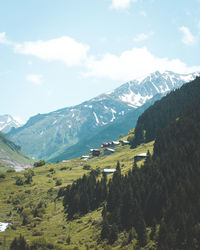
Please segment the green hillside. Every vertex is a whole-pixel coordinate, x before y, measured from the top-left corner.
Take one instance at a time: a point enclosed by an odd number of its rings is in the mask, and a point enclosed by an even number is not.
[[[120,170],[114,174],[112,180],[109,184],[109,191],[106,200],[106,205],[103,211],[103,223],[101,235],[111,243],[117,239],[119,233],[125,230],[130,234],[132,231],[132,238],[137,240],[140,248],[149,246],[153,242],[157,249],[200,249],[200,244],[199,235],[200,231],[199,227],[200,219],[199,215],[200,203],[200,183],[199,185],[200,171],[199,167],[200,159],[199,151],[200,149],[200,111],[199,109],[200,101],[198,97],[184,110],[178,119],[176,119],[158,135],[154,145],[154,155],[148,157],[143,166],[139,168],[135,165],[131,172],[125,176],[120,173]],[[115,233],[113,237],[113,229]]]
[[[184,84],[181,88],[171,92],[166,96],[159,101],[155,102],[154,105],[150,106],[139,118],[135,130],[135,136],[133,141],[132,139],[132,145],[133,147],[143,142],[148,142],[154,140],[160,131],[171,123],[174,119],[178,118],[181,113],[192,101],[200,97],[200,77],[196,77],[196,79],[190,83]]]
[[[91,249],[105,249],[106,243],[99,245],[98,240],[100,238],[102,217],[101,215],[102,207],[83,216],[72,221],[67,220],[63,208],[62,201],[62,197],[56,199],[60,188],[64,187],[86,174],[88,175],[92,170],[96,170],[101,171],[105,168],[115,168],[118,160],[120,159],[123,174],[128,172],[132,168],[134,155],[153,150],[153,142],[139,146],[137,149],[132,150],[129,146],[120,146],[116,148],[116,153],[109,156],[104,156],[102,150],[100,157],[93,158],[87,161],[82,160],[79,158],[69,161],[55,164],[50,163],[33,169],[34,175],[30,184],[17,185],[15,184],[18,177],[21,177],[24,182],[27,174],[30,170],[17,173],[5,173],[5,178],[0,180],[0,222],[10,222],[13,224],[6,231],[0,233],[0,244],[2,243],[3,236],[7,234],[7,245],[9,245],[13,239],[21,234],[30,242],[37,241],[42,238],[57,246],[52,249],[74,249],[75,246],[79,249],[86,249],[87,245]],[[67,239],[70,235],[70,245],[67,244]],[[98,178],[102,178],[100,173]],[[109,178],[113,177],[110,174]],[[40,249],[46,249],[44,247]],[[58,180],[61,184],[60,186]],[[117,247],[119,249],[120,245]]]
[[[33,163],[33,160],[20,149],[22,148],[11,141],[11,140],[7,138],[4,134],[0,132],[0,164],[1,168],[5,166],[21,166]]]
[[[0,222],[10,222],[11,224],[6,231],[0,233],[0,244],[3,244],[3,236],[7,235],[7,244],[15,246],[20,243],[28,246],[23,249],[135,249],[184,249],[191,250],[200,248],[200,218],[199,214],[200,206],[200,172],[199,168],[200,162],[200,118],[199,78],[190,83],[191,90],[185,86],[164,98],[157,104],[165,112],[168,104],[168,114],[164,128],[160,126],[163,115],[157,110],[151,114],[156,127],[161,131],[157,131],[155,141],[140,145],[132,150],[129,145],[116,147],[116,152],[106,157],[103,148],[99,157],[86,160],[79,158],[54,164],[50,163],[43,166],[17,173],[9,173],[1,174],[0,185]],[[101,174],[104,168],[116,168],[116,173],[105,176]],[[134,157],[139,154],[149,152],[145,160],[134,162]],[[177,96],[177,105],[180,109],[178,113],[172,113],[175,102],[174,96]],[[188,101],[188,94],[194,97]],[[156,112],[159,117],[156,122]],[[24,236],[19,238],[20,234]]]

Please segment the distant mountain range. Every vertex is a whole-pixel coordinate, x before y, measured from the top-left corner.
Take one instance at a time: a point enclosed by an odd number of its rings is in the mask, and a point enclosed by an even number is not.
[[[6,114],[4,115],[0,115],[0,131],[2,131],[4,133],[8,133],[11,129],[12,127],[17,128],[23,125],[11,116],[11,115]]]
[[[163,73],[157,72],[141,78],[126,83],[111,92],[109,92],[75,106],[61,109],[47,114],[39,114],[30,118],[26,124],[19,128],[12,129],[8,134],[11,139],[22,147],[24,151],[37,159],[43,158],[52,161],[67,159],[78,156],[88,151],[89,147],[94,147],[100,144],[102,141],[115,139],[121,133],[127,133],[127,131],[135,126],[137,119],[143,112],[147,108],[155,101],[159,99],[167,93],[172,90],[179,87],[184,83],[192,80],[199,74],[177,74],[169,71]]]

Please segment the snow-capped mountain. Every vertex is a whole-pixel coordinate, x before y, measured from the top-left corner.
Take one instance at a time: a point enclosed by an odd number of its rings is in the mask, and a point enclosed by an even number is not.
[[[180,87],[183,83],[192,81],[193,80],[200,74],[198,73],[183,74],[179,74],[168,71],[161,73],[158,71],[146,76],[138,78],[132,81],[126,83],[120,86],[120,87],[109,93],[109,96],[116,98],[131,105],[132,107],[136,108],[142,105],[148,100],[150,99],[157,94],[161,94],[164,95],[168,92],[176,88]]]
[[[61,109],[47,114],[39,114],[30,118],[26,124],[22,127],[17,129],[12,129],[8,136],[16,143],[21,146],[24,151],[37,159],[43,158],[48,160],[53,159],[62,154],[64,159],[64,153],[70,148],[78,153],[77,144],[89,147],[94,147],[88,143],[90,143],[88,139],[101,132],[103,128],[113,124],[112,129],[109,133],[110,139],[116,139],[112,137],[112,133],[120,120],[124,120],[125,124],[127,119],[124,119],[128,113],[134,110],[139,110],[133,114],[138,117],[145,109],[137,109],[159,94],[159,98],[160,98],[172,89],[180,87],[184,83],[193,80],[198,74],[192,74],[182,75],[171,72],[166,72],[162,73],[156,72],[145,77],[128,82],[111,92],[103,94],[92,99],[75,106]],[[97,144],[102,142],[99,140],[105,140],[100,136],[95,137],[100,138],[94,142]],[[133,128],[137,119],[134,119],[134,123],[128,125]],[[83,144],[87,141],[88,145]],[[121,129],[123,134],[123,125]],[[128,129],[124,124],[124,128]]]
[[[11,129],[12,127],[17,128],[21,126],[22,126],[22,124],[11,116],[11,115],[6,114],[4,115],[0,115],[0,131],[2,131],[4,133],[8,133]]]

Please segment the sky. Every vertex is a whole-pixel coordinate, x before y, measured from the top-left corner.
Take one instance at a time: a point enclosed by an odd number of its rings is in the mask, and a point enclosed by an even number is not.
[[[1,1],[0,16],[0,115],[9,114],[25,123],[30,117],[40,113],[47,113],[59,109],[79,104],[100,94],[114,89],[126,82],[158,70],[162,71],[169,70],[179,73],[200,72],[200,0],[83,0],[8,0]]]

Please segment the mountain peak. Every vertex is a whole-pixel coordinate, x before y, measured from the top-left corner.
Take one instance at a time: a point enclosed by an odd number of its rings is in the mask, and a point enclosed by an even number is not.
[[[72,155],[80,153],[76,149],[82,144],[84,149],[92,146],[87,138],[95,138],[95,145],[101,139],[101,135],[97,134],[107,128],[108,128],[107,134],[112,138],[113,131],[109,131],[109,126],[117,124],[127,116],[130,111],[136,111],[139,117],[140,112],[138,108],[145,104],[149,100],[159,96],[159,99],[169,91],[179,87],[189,80],[193,80],[196,76],[191,74],[182,75],[171,72],[166,72],[162,73],[157,71],[142,78],[140,78],[140,84],[138,79],[125,83],[111,92],[102,94],[92,99],[75,106],[65,108],[45,114],[39,114],[29,119],[29,120],[24,126],[19,129],[13,130],[7,135],[24,149],[28,153],[38,159],[55,159],[58,155],[63,153],[63,159],[66,156],[64,152],[70,151]]]
[[[119,99],[124,102],[136,108],[144,104],[148,100],[157,94],[165,95],[170,91],[181,86],[183,84],[193,80],[200,74],[198,73],[180,74],[169,71],[160,72],[159,70],[154,72],[135,79],[124,84],[107,95],[111,96],[116,99]]]
[[[23,123],[21,123],[15,119],[10,115],[8,114],[4,114],[6,115],[0,115],[0,131],[2,131],[4,133],[8,133],[11,129],[12,127],[17,128],[23,125],[21,124]]]

